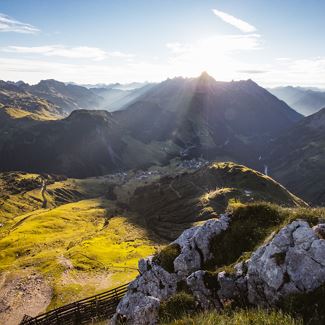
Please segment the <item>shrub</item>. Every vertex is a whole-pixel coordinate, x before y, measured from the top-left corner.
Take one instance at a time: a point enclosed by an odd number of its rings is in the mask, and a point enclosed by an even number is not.
[[[187,315],[193,314],[196,306],[194,297],[191,294],[182,292],[177,293],[167,300],[161,303],[159,311],[159,319],[164,322],[169,322],[174,320],[179,319]]]
[[[295,316],[302,317],[304,323],[312,325],[320,325],[325,324],[325,285],[324,285],[311,292],[299,294],[293,294],[289,296],[284,298],[279,304],[280,308],[289,313]]]

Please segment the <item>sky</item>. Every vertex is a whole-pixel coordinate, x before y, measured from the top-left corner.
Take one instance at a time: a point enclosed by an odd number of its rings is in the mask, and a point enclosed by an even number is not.
[[[325,88],[325,44],[324,40],[325,20],[325,1],[318,0],[56,0],[0,0],[0,78],[4,80],[23,81],[36,84],[41,79],[55,79],[66,82],[85,84],[143,81],[157,82],[177,76],[192,77],[198,76],[202,71],[206,71],[217,80],[225,81],[251,79],[266,87],[288,85]]]

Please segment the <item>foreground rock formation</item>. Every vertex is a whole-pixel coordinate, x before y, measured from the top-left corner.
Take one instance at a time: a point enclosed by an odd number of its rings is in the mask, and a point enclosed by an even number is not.
[[[282,300],[291,295],[309,293],[325,284],[325,256],[324,223],[312,227],[304,220],[296,220],[283,227],[277,234],[272,234],[265,244],[258,248],[249,259],[236,265],[233,272],[216,272],[212,273],[204,270],[205,263],[211,259],[211,240],[230,229],[231,215],[223,215],[218,219],[209,220],[202,226],[188,229],[176,240],[169,247],[174,249],[174,258],[170,266],[162,256],[148,258],[139,262],[140,275],[130,284],[127,294],[119,304],[112,323],[134,324],[141,325],[157,324],[160,303],[176,293],[180,284],[185,283],[192,293],[199,308],[206,309],[216,308],[221,310],[224,300],[240,300],[254,306],[271,307],[277,306]]]

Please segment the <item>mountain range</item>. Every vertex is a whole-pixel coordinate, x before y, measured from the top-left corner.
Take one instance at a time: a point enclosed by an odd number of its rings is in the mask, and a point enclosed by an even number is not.
[[[320,89],[315,88],[309,89],[311,88],[296,87],[289,86],[285,87],[279,87],[268,90],[280,99],[285,101],[289,106],[293,108],[300,113],[307,116],[312,114],[318,111],[325,106],[325,91]]]
[[[153,164],[164,164],[174,157],[180,156],[184,158],[202,157],[209,160],[230,160],[240,162],[256,168],[260,166],[259,159],[260,153],[268,141],[300,120],[302,116],[252,81],[252,80],[227,83],[216,81],[205,72],[198,78],[185,79],[181,78],[172,79],[153,86],[135,100],[125,109],[113,112],[90,110],[75,110],[66,118],[54,121],[40,121],[12,131],[10,138],[1,147],[3,158],[0,163],[1,170],[19,170],[41,172],[58,173],[76,177],[92,176],[132,168],[145,168]]]
[[[167,164],[174,158],[185,160],[200,158],[211,161],[233,161],[267,173],[312,204],[324,204],[323,184],[325,180],[321,168],[324,158],[323,146],[324,130],[324,110],[305,118],[269,92],[251,80],[232,82],[218,82],[204,72],[199,78],[173,78],[158,84],[139,84],[123,88],[120,84],[90,88],[58,82],[54,80],[46,80],[32,86],[22,83],[0,83],[0,134],[1,171],[20,170],[30,172],[44,172],[66,175],[70,177],[86,177]],[[113,112],[95,109],[110,101],[119,109]],[[312,187],[305,184],[318,184]]]

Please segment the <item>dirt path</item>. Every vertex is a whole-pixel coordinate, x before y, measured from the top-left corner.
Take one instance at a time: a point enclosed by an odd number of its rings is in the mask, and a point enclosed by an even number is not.
[[[52,290],[40,274],[27,272],[21,272],[14,274],[2,273],[0,277],[0,324],[13,325],[18,325],[24,316],[24,315],[35,316],[45,311],[51,301],[52,295]]]
[[[169,188],[176,194],[178,198],[181,198],[182,196],[173,186],[174,180],[169,184]]]
[[[46,209],[47,205],[47,199],[45,194],[47,187],[46,179],[45,181],[43,178],[42,183],[41,194],[43,199],[42,208]]]

